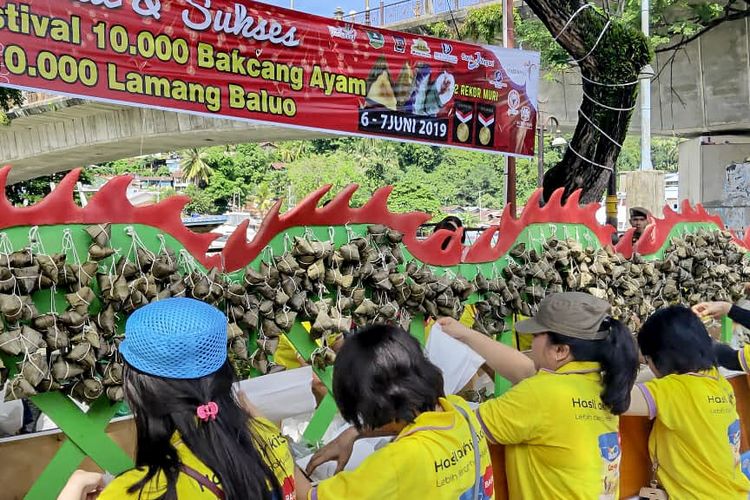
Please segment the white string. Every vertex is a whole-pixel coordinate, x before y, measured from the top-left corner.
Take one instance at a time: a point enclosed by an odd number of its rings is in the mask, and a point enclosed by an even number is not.
[[[610,26],[611,24],[611,20],[608,20],[601,32],[594,45],[589,51],[588,53],[581,58],[573,61],[576,63],[579,63],[590,56],[594,52],[598,46],[604,35]]]
[[[604,136],[621,149],[623,148],[623,144],[620,143],[613,138],[602,129],[580,109],[578,111],[581,117],[585,119],[598,131]]]
[[[608,110],[620,112],[631,111],[637,107],[637,103],[630,107],[626,108],[622,108],[612,107],[601,103],[596,100],[590,96],[584,91],[582,91],[584,97],[594,104],[598,106]]]
[[[605,170],[612,172],[614,172],[614,168],[603,165],[602,165],[586,158],[579,153],[569,144],[568,149],[578,156],[581,160],[585,161],[590,164]]]
[[[637,80],[625,83],[604,83],[596,81],[586,77],[581,73],[581,78],[585,81],[589,83],[605,87],[619,87],[634,86],[639,84],[641,81]]]
[[[564,33],[574,19],[584,10],[588,8],[593,7],[594,4],[588,3],[583,5],[573,14],[560,31],[554,38],[555,41],[558,41],[559,37]]]

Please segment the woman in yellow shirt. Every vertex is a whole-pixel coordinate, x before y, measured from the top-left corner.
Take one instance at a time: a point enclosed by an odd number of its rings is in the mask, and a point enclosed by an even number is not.
[[[269,421],[250,417],[233,393],[234,372],[227,359],[226,339],[227,319],[218,309],[193,299],[175,298],[152,303],[134,312],[127,321],[125,339],[118,348],[125,363],[124,390],[135,420],[137,435],[136,468],[122,474],[102,490],[100,499],[242,499],[295,500],[294,467],[286,441]],[[81,498],[81,492],[91,489],[91,476],[77,474],[59,498]]]
[[[518,333],[533,335],[531,358],[507,346],[503,345],[448,318],[439,321],[445,332],[465,343],[485,358],[489,366],[516,385],[500,397],[481,404],[477,414],[489,441],[506,445],[506,468],[510,499],[618,499],[620,451],[619,415],[629,407],[631,390],[635,381],[638,363],[636,347],[630,333],[622,323],[611,318],[609,304],[588,294],[570,292],[550,295],[542,301],[535,316],[516,325]]]
[[[710,337],[703,323],[690,309],[682,306],[673,306],[656,312],[644,323],[638,335],[640,349],[656,378],[639,385],[634,389],[630,414],[648,415],[654,422],[649,441],[649,450],[652,460],[656,465],[656,478],[671,498],[709,499],[713,498],[747,500],[750,483],[741,470],[740,449],[741,436],[740,425],[732,386],[718,371]]]
[[[297,485],[298,498],[305,494],[311,500],[346,499],[368,500],[428,498],[432,500],[490,500],[494,498],[494,487],[489,450],[479,423],[466,403],[459,398],[443,395],[443,383],[441,371],[426,358],[417,340],[398,326],[374,325],[360,329],[348,336],[337,356],[334,367],[333,394],[343,418],[354,426],[312,459],[308,467],[311,472],[320,464],[332,459],[339,460],[339,470],[347,463],[354,442],[358,437],[391,435],[396,437],[391,442],[368,457],[353,471],[341,472],[313,486],[299,478]],[[330,453],[335,448],[348,454]]]

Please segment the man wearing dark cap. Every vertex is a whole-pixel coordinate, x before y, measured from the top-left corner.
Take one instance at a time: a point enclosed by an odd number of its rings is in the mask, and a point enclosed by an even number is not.
[[[650,216],[650,212],[646,209],[641,207],[632,207],[630,210],[630,224],[635,230],[632,236],[632,243],[635,244],[640,238],[648,224],[648,220]]]

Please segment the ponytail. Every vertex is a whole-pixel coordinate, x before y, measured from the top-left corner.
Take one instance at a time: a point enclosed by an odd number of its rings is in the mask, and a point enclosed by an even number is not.
[[[631,391],[637,377],[639,362],[635,340],[629,330],[622,322],[610,318],[601,326],[609,328],[609,334],[600,350],[600,357],[599,361],[602,367],[604,388],[601,395],[603,403],[610,409],[612,413],[618,415],[623,413],[630,407]]]
[[[601,366],[603,389],[601,395],[602,402],[613,414],[618,415],[624,413],[630,406],[631,391],[636,379],[639,365],[638,356],[635,340],[626,326],[621,322],[611,318],[606,318],[600,328],[609,332],[606,338],[599,340],[581,340],[550,332],[550,341],[554,344],[570,346],[572,357],[577,361],[590,361],[599,362]]]

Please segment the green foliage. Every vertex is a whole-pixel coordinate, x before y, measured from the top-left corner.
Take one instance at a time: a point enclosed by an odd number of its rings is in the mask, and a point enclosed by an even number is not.
[[[51,184],[57,185],[68,172],[63,172],[52,175],[40,177],[12,184],[6,187],[6,194],[10,202],[14,205],[19,206],[30,205],[39,201],[51,192]],[[82,183],[91,183],[94,177],[90,171],[84,169],[81,174],[80,179]],[[75,199],[77,204],[80,204],[80,200],[77,195]]]
[[[23,97],[21,91],[14,89],[4,87],[0,86],[0,111],[6,111],[13,107],[22,105],[23,101]]]
[[[657,137],[652,139],[652,162],[655,170],[661,170],[669,172],[676,172],[678,169],[678,149],[679,139],[673,138],[665,138]],[[620,172],[637,170],[640,166],[640,138],[635,136],[630,136],[624,141],[623,148],[617,161],[617,170]]]
[[[206,163],[203,151],[196,148],[193,148],[183,152],[182,156],[181,169],[184,174],[187,181],[193,182],[199,185],[207,184],[212,172],[211,167]]]
[[[193,185],[189,185],[183,193],[192,200],[185,206],[184,212],[189,215],[196,214],[204,215],[205,214],[219,214],[224,212],[215,203],[211,195],[205,190],[200,189],[198,186]]]
[[[461,38],[476,40],[485,43],[494,43],[498,37],[501,37],[503,32],[502,15],[502,5],[498,3],[486,6],[480,7],[470,10],[461,29]]]
[[[432,182],[431,176],[427,173],[412,166],[395,184],[389,203],[389,208],[394,211],[399,212],[422,211],[433,214],[434,218],[439,218],[442,213],[441,204],[438,199],[436,188]]]

